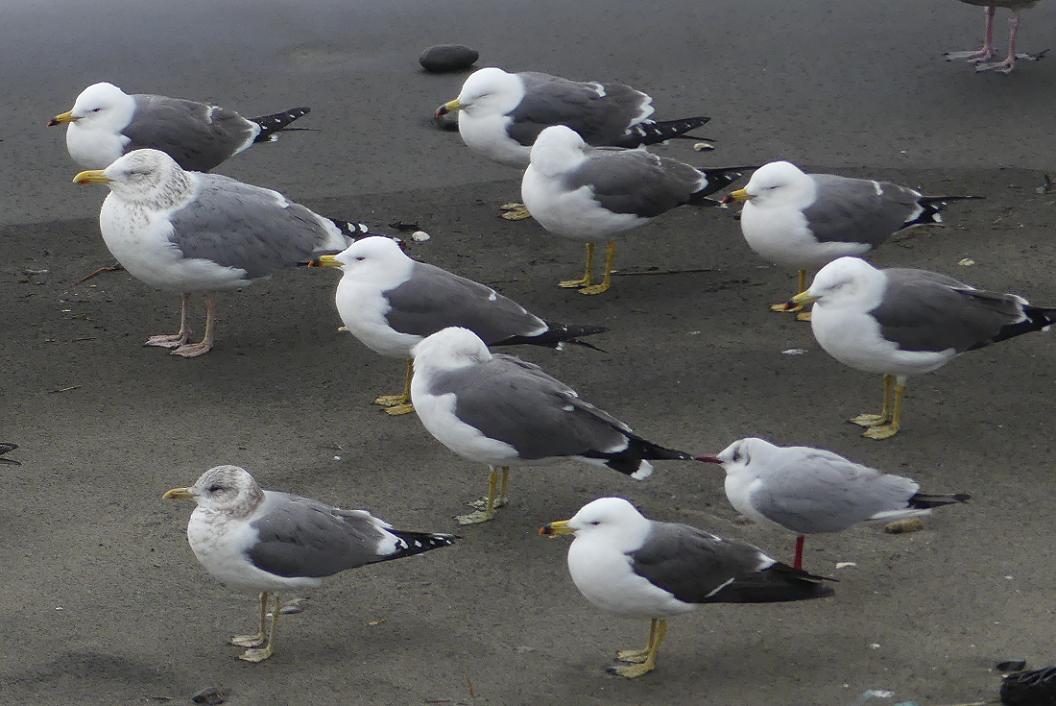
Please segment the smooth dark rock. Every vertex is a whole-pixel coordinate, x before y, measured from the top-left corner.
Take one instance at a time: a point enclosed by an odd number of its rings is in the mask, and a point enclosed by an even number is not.
[[[1000,672],[1005,673],[1015,672],[1023,670],[1026,666],[1027,663],[1025,659],[1013,659],[999,662],[995,665],[995,669]]]
[[[217,706],[224,703],[225,700],[223,691],[215,687],[206,687],[194,694],[190,699],[196,704],[205,704],[208,706]]]
[[[423,51],[419,58],[419,62],[426,71],[437,73],[455,72],[467,69],[479,58],[479,52],[463,45],[451,44],[431,46]]]

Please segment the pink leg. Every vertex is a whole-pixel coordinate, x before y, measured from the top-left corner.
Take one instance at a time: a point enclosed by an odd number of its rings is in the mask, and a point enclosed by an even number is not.
[[[800,535],[796,537],[794,562],[793,567],[797,569],[802,569],[802,560],[805,536]]]
[[[966,60],[970,63],[976,63],[988,61],[995,55],[993,43],[993,23],[996,10],[995,6],[989,6],[984,9],[986,19],[984,44],[981,49],[974,51],[970,51],[948,52],[944,55],[947,60]]]
[[[1017,11],[1013,11],[1009,19],[1009,51],[1004,61],[987,64],[981,64],[976,67],[976,71],[987,71],[992,70],[1001,73],[1008,74],[1012,72],[1017,60],[1036,61],[1041,59],[1047,53],[1047,49],[1036,54],[1016,53],[1016,40],[1020,23],[1020,18]]]
[[[145,341],[144,346],[160,347],[164,348],[175,349],[185,345],[189,339],[190,333],[187,323],[190,300],[190,293],[182,293],[181,299],[180,328],[178,334],[152,336]]]
[[[215,327],[215,320],[216,308],[215,297],[212,293],[206,294],[206,309],[207,313],[206,317],[205,332],[203,339],[198,343],[182,345],[171,352],[171,355],[175,355],[186,358],[194,358],[203,355],[211,350],[213,346]]]

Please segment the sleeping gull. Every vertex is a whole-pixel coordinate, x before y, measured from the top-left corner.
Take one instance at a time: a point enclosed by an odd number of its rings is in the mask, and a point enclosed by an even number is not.
[[[629,678],[637,678],[655,669],[657,653],[667,631],[667,617],[687,613],[706,603],[753,603],[797,601],[833,596],[832,588],[821,583],[824,579],[776,561],[751,544],[721,538],[685,524],[651,521],[639,513],[626,499],[604,497],[586,504],[569,520],[551,522],[540,529],[541,534],[549,536],[575,534],[567,556],[570,577],[584,597],[595,606],[624,617],[651,619],[649,638],[645,649],[618,651],[616,659],[629,665],[609,668],[610,672]]]
[[[862,523],[880,522],[884,523],[930,514],[930,508],[968,501],[967,494],[939,495],[919,493],[919,484],[911,479],[882,472],[856,463],[829,451],[807,447],[780,447],[758,438],[744,438],[734,442],[716,456],[698,456],[696,460],[722,465],[726,473],[725,492],[730,503],[737,511],[760,525],[782,529],[797,534],[793,567],[801,568],[805,534],[838,532]]]
[[[306,260],[319,250],[341,250],[366,230],[364,226],[332,221],[288,200],[279,193],[217,175],[185,171],[169,156],[157,150],[138,150],[121,157],[105,169],[80,172],[73,182],[107,184],[111,190],[100,210],[100,229],[106,246],[131,275],[155,288],[182,292],[180,331],[176,334],[150,337],[144,345],[173,349],[172,354],[188,358],[202,355],[212,349],[215,331],[215,291],[237,289]],[[190,331],[186,323],[191,292],[206,291],[207,316],[203,341],[189,344]]]
[[[345,328],[370,349],[384,356],[408,360],[403,394],[379,396],[373,403],[386,407],[387,414],[398,415],[415,411],[410,402],[410,386],[413,373],[411,354],[413,346],[428,336],[450,326],[462,326],[474,332],[489,346],[525,344],[559,348],[566,342],[588,346],[577,338],[608,330],[599,326],[574,326],[545,321],[489,287],[451,273],[432,265],[415,261],[403,253],[397,242],[385,237],[365,237],[336,256],[322,256],[317,260],[318,266],[341,268],[342,277],[337,287],[335,301]]]
[[[251,475],[242,468],[226,465],[207,470],[191,487],[168,489],[162,499],[195,501],[197,505],[190,518],[187,529],[188,542],[200,564],[219,581],[234,590],[260,592],[259,632],[230,638],[233,645],[249,648],[238,657],[249,662],[261,662],[273,654],[276,628],[281,610],[280,591],[318,587],[322,578],[365,565],[410,556],[452,544],[457,537],[447,534],[400,531],[365,511],[340,509],[309,498],[261,489]],[[264,627],[270,597],[274,597],[270,631]]]
[[[820,346],[835,359],[857,370],[884,374],[884,398],[881,414],[862,414],[848,421],[867,428],[864,437],[884,440],[899,432],[902,401],[907,377],[936,370],[960,354],[1033,331],[1042,330],[1056,322],[1056,308],[1036,308],[1021,296],[979,290],[945,275],[917,269],[877,269],[858,258],[842,257],[820,269],[809,289],[792,298],[793,304],[815,303],[812,330]]]
[[[946,60],[966,60],[976,65],[976,71],[994,70],[1006,74],[1011,73],[1017,60],[1037,61],[1044,57],[1048,49],[1036,54],[1016,53],[1016,39],[1020,22],[1020,12],[1036,5],[1039,0],[960,0],[964,3],[977,6],[985,6],[985,31],[983,47],[979,50],[949,52],[945,53]],[[993,43],[993,24],[997,6],[1009,8],[1011,12],[1009,19],[1009,48],[1006,58],[999,62],[988,62],[996,54]]]
[[[453,111],[459,111],[458,129],[464,143],[472,149],[501,164],[521,168],[528,166],[530,148],[542,130],[551,125],[566,125],[582,136],[589,144],[628,147],[658,143],[679,136],[708,122],[708,117],[695,117],[659,122],[651,118],[654,109],[649,95],[620,83],[578,82],[539,72],[509,73],[495,66],[476,70],[466,79],[457,98],[442,105],[436,112],[437,118]],[[506,204],[504,218],[515,220],[529,216],[521,204]]]
[[[734,182],[747,167],[699,169],[684,163],[655,155],[645,150],[590,146],[573,129],[560,125],[547,128],[540,133],[530,151],[531,161],[522,179],[522,198],[532,217],[550,233],[586,243],[586,264],[583,278],[560,282],[561,287],[578,288],[581,294],[599,294],[609,289],[616,246],[614,238],[650,222],[653,218],[682,205],[715,206],[720,205],[706,197]],[[603,280],[598,284],[592,284],[595,241],[609,240]]]
[[[143,148],[157,149],[170,155],[184,170],[209,171],[228,159],[257,143],[272,140],[291,123],[309,112],[309,107],[300,107],[274,114],[247,119],[237,113],[215,105],[157,95],[127,94],[111,83],[92,84],[81,92],[72,109],[51,119],[49,126],[68,124],[66,139],[69,154],[78,164],[93,169],[102,169],[124,154]]]
[[[596,465],[603,465],[640,480],[652,474],[651,460],[691,460],[691,455],[659,446],[635,434],[626,424],[579,398],[573,389],[546,374],[537,366],[508,355],[491,354],[482,340],[468,329],[452,327],[431,335],[414,347],[414,375],[411,387],[411,397],[421,423],[438,441],[463,458],[490,465],[489,491],[482,510],[457,518],[462,525],[490,521],[496,507],[507,503],[509,465],[521,463],[542,463],[568,457]],[[501,469],[501,489],[496,492]]]
[[[750,248],[762,257],[781,266],[794,267],[799,270],[797,292],[806,288],[806,269],[819,267],[844,255],[861,256],[875,249],[897,232],[910,227],[943,223],[940,212],[949,201],[981,198],[972,196],[925,196],[915,190],[888,182],[823,174],[806,174],[790,162],[778,161],[760,167],[753,175],[746,187],[730,193],[723,201],[745,201],[740,221],[742,233]],[[801,320],[810,320],[809,312],[802,312],[802,307],[779,303],[770,307],[774,312],[801,312],[796,316]]]

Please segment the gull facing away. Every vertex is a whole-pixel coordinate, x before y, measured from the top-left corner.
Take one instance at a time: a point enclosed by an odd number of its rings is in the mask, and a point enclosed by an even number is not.
[[[335,294],[337,310],[347,330],[370,349],[384,356],[405,359],[407,364],[403,394],[380,396],[373,401],[392,416],[415,411],[410,402],[410,387],[413,374],[411,349],[427,336],[450,326],[461,326],[474,332],[489,346],[524,344],[560,348],[565,342],[592,347],[578,338],[606,331],[606,327],[566,325],[543,320],[491,288],[429,264],[413,261],[391,238],[371,236],[358,240],[341,254],[321,256],[316,262],[318,266],[340,268],[343,272]]]
[[[758,438],[744,438],[734,442],[716,456],[697,456],[698,461],[721,464],[726,473],[725,492],[730,504],[740,513],[758,524],[791,532],[797,535],[793,566],[801,569],[805,534],[840,532],[862,523],[889,523],[897,520],[928,515],[931,508],[968,501],[967,494],[939,495],[919,493],[919,484],[911,479],[883,472],[856,463],[829,451],[807,447],[780,447]]]
[[[276,629],[282,605],[278,592],[318,587],[324,578],[360,566],[406,557],[450,545],[458,538],[452,535],[398,530],[363,510],[346,510],[304,497],[261,489],[252,476],[242,468],[225,465],[209,469],[190,487],[168,489],[162,497],[168,500],[194,500],[197,505],[187,525],[188,542],[200,564],[215,578],[233,590],[259,592],[259,628],[256,634],[232,636],[230,643],[247,649],[238,658],[250,662],[260,662],[273,655]],[[270,597],[273,605],[269,631],[265,625]]]
[[[815,303],[811,330],[824,351],[851,368],[885,375],[883,405],[880,414],[862,414],[848,421],[867,428],[863,436],[879,440],[893,436],[900,430],[902,401],[907,377],[936,370],[961,354],[1034,331],[1043,330],[1056,323],[1056,308],[1037,308],[1018,295],[979,290],[950,277],[923,270],[896,268],[880,270],[858,258],[842,257],[820,269],[809,289],[792,298],[793,304]]]
[[[531,161],[522,178],[522,200],[533,218],[546,230],[561,237],[586,242],[586,262],[583,278],[559,282],[561,287],[578,288],[581,294],[599,294],[609,290],[616,247],[615,238],[650,222],[653,218],[682,205],[719,206],[718,202],[705,198],[734,182],[747,167],[701,169],[639,149],[590,146],[578,133],[565,125],[548,127],[540,133],[530,151]],[[602,282],[593,285],[593,255],[596,241],[609,241]]]
[[[483,341],[469,329],[450,327],[428,337],[414,347],[414,373],[410,394],[421,423],[439,442],[464,459],[486,464],[491,468],[488,493],[481,510],[457,518],[462,525],[491,521],[496,507],[506,504],[510,464],[536,464],[568,458],[611,468],[641,481],[652,473],[651,460],[692,460],[690,454],[661,447],[635,434],[630,427],[606,412],[580,399],[574,389],[544,373],[538,366],[507,355],[490,353]],[[501,490],[496,491],[501,470]]]
[[[177,334],[152,336],[143,345],[173,349],[171,354],[191,359],[211,351],[215,334],[216,306],[213,292],[240,288],[311,258],[319,250],[341,250],[367,230],[363,226],[334,221],[318,215],[276,192],[217,175],[185,171],[163,151],[137,150],[116,160],[105,169],[80,172],[73,178],[76,184],[105,184],[111,189],[100,210],[100,228],[105,245],[130,274],[153,288],[181,292],[180,330]],[[207,316],[203,341],[191,344],[187,318],[191,292],[205,291]]]
[[[631,679],[645,675],[655,668],[658,650],[667,632],[667,618],[692,611],[705,603],[755,603],[799,601],[832,596],[834,590],[821,582],[827,580],[776,561],[751,544],[719,537],[685,524],[652,521],[640,514],[628,500],[612,497],[595,500],[581,508],[571,519],[548,523],[539,532],[545,536],[575,534],[567,556],[569,574],[581,594],[596,607],[623,617],[651,619],[648,642],[644,649],[617,651],[616,660],[630,664],[610,667],[609,672]]]
[[[755,172],[746,187],[730,193],[722,202],[744,201],[740,224],[743,236],[751,249],[766,260],[779,265],[798,269],[797,293],[805,289],[807,269],[818,268],[841,256],[861,256],[877,248],[898,231],[917,226],[942,224],[940,212],[949,201],[982,198],[973,196],[925,196],[915,190],[888,182],[823,174],[807,174],[786,160],[766,164]],[[802,306],[781,302],[770,307],[772,311],[796,313],[799,320],[810,321],[810,315]]]
[[[976,72],[995,70],[1000,73],[1008,74],[1012,72],[1017,60],[1037,61],[1044,57],[1048,50],[1034,54],[1016,53],[1016,40],[1022,11],[1030,8],[1037,4],[1040,0],[959,0],[964,3],[976,6],[984,6],[985,18],[984,44],[979,50],[946,52],[945,56],[947,60],[965,60],[976,65]],[[1011,12],[1009,19],[1009,49],[1005,59],[998,62],[989,62],[996,54],[993,42],[993,25],[997,7],[1008,8]]]
[[[103,169],[124,154],[143,148],[156,149],[167,153],[185,170],[206,172],[257,143],[275,140],[279,132],[310,111],[308,107],[300,107],[274,114],[246,119],[233,111],[211,104],[150,94],[127,94],[113,84],[102,82],[84,88],[71,110],[53,117],[47,126],[67,124],[66,141],[69,154],[78,164],[91,169]]]
[[[677,137],[707,123],[710,118],[698,116],[669,121],[656,121],[651,117],[654,111],[650,95],[620,83],[578,82],[539,72],[510,73],[496,67],[478,69],[466,79],[457,98],[444,104],[437,110],[436,117],[458,110],[459,132],[464,143],[475,151],[496,162],[523,169],[529,165],[531,147],[540,133],[549,126],[565,125],[578,133],[590,145],[627,147],[653,144]],[[529,216],[522,204],[506,204],[504,218],[515,221]]]

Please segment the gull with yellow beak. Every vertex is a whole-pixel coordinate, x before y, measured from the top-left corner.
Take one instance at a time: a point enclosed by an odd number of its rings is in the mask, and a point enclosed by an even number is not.
[[[734,540],[724,539],[688,525],[648,520],[626,499],[611,497],[594,500],[581,508],[571,519],[549,523],[540,529],[541,536],[576,535],[567,554],[568,569],[575,586],[588,601],[599,608],[623,617],[650,619],[649,637],[645,649],[617,651],[616,659],[626,665],[609,667],[608,672],[628,678],[641,677],[655,669],[658,651],[667,633],[667,618],[689,612],[706,603],[756,603],[810,600],[834,595],[832,588],[822,583],[825,579],[773,560],[755,546]]]
[[[866,428],[865,437],[878,440],[893,437],[901,427],[902,400],[908,377],[936,370],[963,353],[1038,330],[1044,330],[1056,322],[1056,308],[1036,308],[1020,295],[982,291],[948,276],[924,270],[897,268],[879,270],[860,258],[842,257],[821,268],[808,289],[792,298],[792,305],[814,304],[812,331],[820,346],[833,357],[851,368],[884,375],[883,405],[880,414],[861,414],[848,421]]]
[[[185,171],[163,151],[138,149],[113,162],[106,169],[84,171],[73,177],[76,184],[105,184],[111,189],[100,210],[99,222],[103,240],[112,254],[131,275],[155,288],[181,293],[180,331],[173,335],[152,336],[143,345],[170,348],[173,355],[192,359],[213,349],[216,322],[215,291],[238,289],[310,259],[316,252],[341,250],[366,232],[365,226],[327,219],[271,190],[249,185],[223,176]],[[198,343],[189,343],[188,310],[192,292],[206,292],[206,318],[204,338]]]
[[[52,118],[47,126],[67,125],[66,140],[69,155],[81,166],[101,170],[125,153],[144,148],[164,151],[186,170],[209,171],[231,157],[258,143],[276,140],[278,133],[311,110],[305,106],[277,113],[247,119],[235,112],[216,105],[152,94],[127,94],[111,83],[101,82],[87,87],[80,93],[71,109]]]
[[[192,486],[169,489],[162,497],[167,500],[193,500],[197,505],[188,522],[187,539],[199,563],[220,582],[235,590],[260,593],[259,626],[257,633],[232,637],[230,643],[247,649],[238,658],[250,662],[260,662],[273,655],[276,630],[282,605],[278,592],[318,587],[325,577],[365,565],[402,558],[450,545],[458,538],[452,535],[398,530],[363,510],[346,510],[304,497],[261,489],[252,476],[242,468],[226,465],[207,470]],[[271,610],[270,631],[265,623],[270,602]]]
[[[756,170],[746,186],[727,195],[722,203],[744,202],[740,223],[743,236],[751,249],[765,259],[780,266],[798,269],[798,292],[806,288],[807,270],[820,267],[842,256],[862,256],[878,247],[897,232],[914,226],[942,224],[941,211],[949,201],[982,198],[973,196],[925,196],[913,189],[888,182],[823,174],[808,174],[786,161],[770,162]],[[811,315],[801,305],[784,302],[770,306],[772,311],[796,313],[799,320],[808,321]]]

